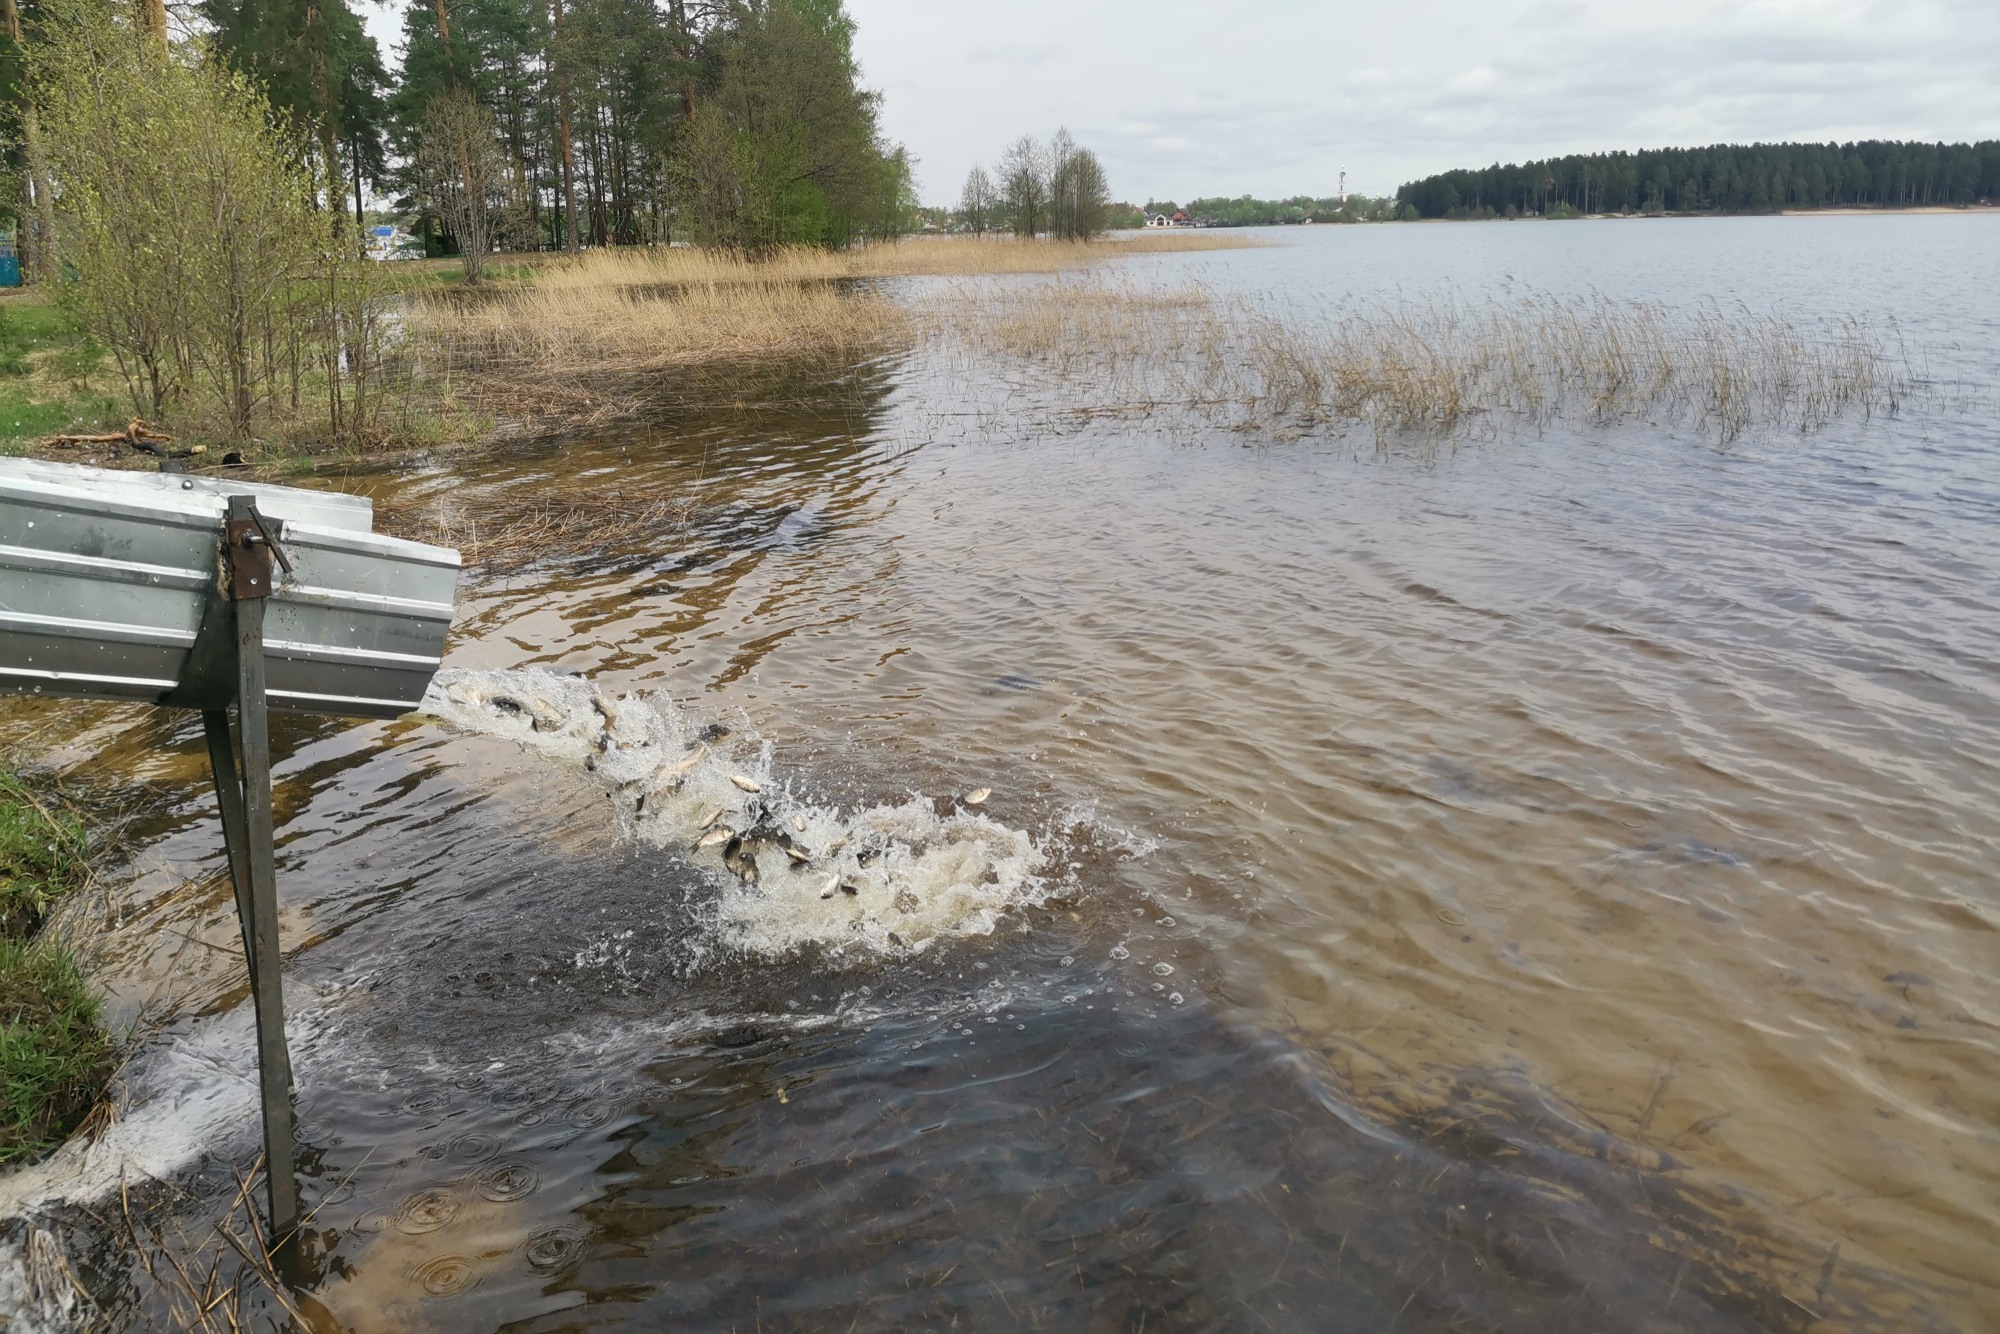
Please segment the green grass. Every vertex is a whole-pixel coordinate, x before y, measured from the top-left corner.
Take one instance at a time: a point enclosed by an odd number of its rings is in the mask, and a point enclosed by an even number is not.
[[[0,302],[0,454],[22,454],[36,441],[58,433],[93,433],[122,427],[130,414],[124,397],[106,392],[105,351],[70,330],[59,312],[34,293],[19,293]]]
[[[113,1047],[101,1024],[99,1008],[74,958],[52,936],[36,934],[53,903],[82,884],[89,874],[84,823],[59,800],[39,794],[15,775],[0,771],[0,1168],[56,1146],[88,1114],[113,1069]]]

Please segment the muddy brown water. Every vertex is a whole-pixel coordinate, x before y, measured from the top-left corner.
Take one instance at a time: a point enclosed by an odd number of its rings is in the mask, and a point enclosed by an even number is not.
[[[280,867],[311,1241],[305,1301],[329,1325],[361,1329],[804,1328],[1497,1329],[1984,1328],[2000,1321],[2000,901],[2000,444],[1987,416],[1942,410],[1718,444],[1668,424],[1560,427],[1435,447],[1357,437],[1282,442],[1184,425],[1087,421],[1061,433],[1014,427],[1035,386],[1008,369],[970,385],[915,356],[762,406],[690,410],[612,432],[346,479],[384,500],[498,517],[546,496],[696,494],[690,526],[467,581],[448,666],[540,688],[651,696],[677,755],[698,736],[817,831],[899,819],[912,842],[951,843],[952,795],[992,786],[980,818],[1030,849],[985,871],[980,913],[943,893],[959,870],[909,863],[906,928],[778,877],[749,890],[638,817],[593,761],[540,749],[517,717],[278,723]],[[1897,318],[1936,378],[1989,387],[2000,331],[1964,294],[2000,289],[1988,220],[1922,218],[1322,231],[1264,251],[1145,260],[1140,275],[1333,295],[1495,279]],[[129,710],[9,703],[7,736],[136,809],[134,875],[93,906],[115,1018],[143,1024],[145,1050],[227,1051],[245,1006],[197,726]],[[224,1209],[257,1146],[242,1122],[187,1152],[156,1214],[195,1234]],[[122,1324],[145,1326],[166,1308],[140,1268],[106,1243],[84,1269]],[[173,1094],[151,1090],[146,1114],[171,1128]],[[1836,291],[1813,273],[1872,274]]]

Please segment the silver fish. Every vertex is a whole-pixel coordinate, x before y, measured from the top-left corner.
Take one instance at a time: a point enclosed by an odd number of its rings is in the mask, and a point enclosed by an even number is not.
[[[738,788],[746,793],[755,794],[761,791],[760,785],[754,780],[745,775],[732,775],[730,781]]]
[[[786,854],[793,862],[801,864],[809,863],[812,859],[812,854],[807,850],[792,846],[786,846],[784,850]]]
[[[697,849],[705,849],[726,842],[735,837],[734,831],[724,827],[719,827],[708,830],[696,843]]]
[[[980,806],[992,795],[993,789],[989,787],[981,787],[964,796],[964,804],[970,806]]]

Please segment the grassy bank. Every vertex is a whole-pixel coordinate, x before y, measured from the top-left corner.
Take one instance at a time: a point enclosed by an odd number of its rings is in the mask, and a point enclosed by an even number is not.
[[[54,903],[81,886],[89,878],[84,822],[54,795],[39,792],[14,774],[0,771],[0,1170],[59,1144],[90,1111],[112,1070],[112,1046],[77,963],[58,939],[40,929]]]
[[[75,335],[54,308],[32,291],[15,291],[0,298],[0,453],[26,453],[40,440],[62,433],[95,433],[124,426],[122,391],[102,349]]]

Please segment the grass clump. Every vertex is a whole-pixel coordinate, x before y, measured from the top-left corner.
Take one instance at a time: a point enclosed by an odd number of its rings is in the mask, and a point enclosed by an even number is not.
[[[58,311],[34,293],[23,292],[0,298],[0,454],[24,453],[35,441],[63,433],[94,433],[123,426],[129,415],[122,396],[110,379],[104,350],[72,330]]]
[[[14,774],[0,773],[0,1169],[57,1145],[89,1112],[112,1070],[112,1045],[100,1022],[100,1011],[73,956],[40,927],[53,903],[82,885],[89,875],[84,824],[73,812],[41,797]]]

